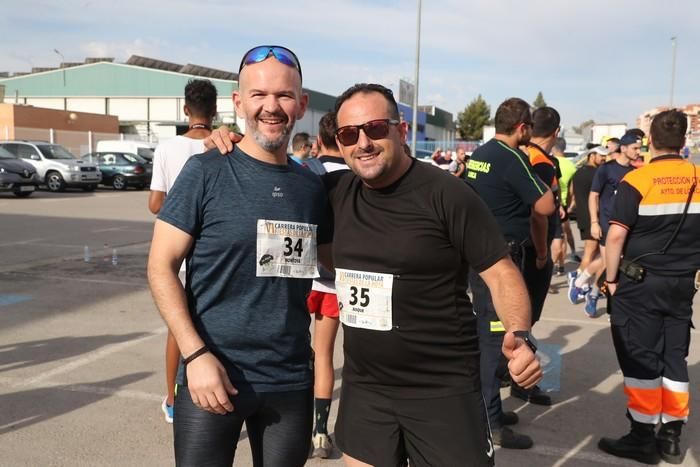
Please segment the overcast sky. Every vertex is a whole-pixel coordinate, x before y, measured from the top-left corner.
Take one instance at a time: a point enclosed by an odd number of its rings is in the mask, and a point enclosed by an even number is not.
[[[633,123],[641,112],[669,102],[672,62],[671,36],[678,36],[675,105],[700,102],[700,0],[597,0],[575,1],[545,0],[427,0],[423,2],[419,104],[434,104],[456,114],[480,93],[494,110],[501,101],[515,95],[531,102],[541,90],[548,104],[558,108],[567,127],[588,120]],[[86,56],[108,56],[124,62],[132,53],[178,63],[191,63],[235,71],[243,53],[253,45],[278,44],[292,48],[301,59],[306,87],[335,95],[357,82],[378,82],[398,90],[399,78],[414,79],[417,0],[238,0],[234,1],[124,0],[109,2],[84,0],[30,1],[4,2],[0,19],[0,71],[29,71],[32,66],[57,66],[61,59],[53,50],[61,51],[67,61],[83,61]]]

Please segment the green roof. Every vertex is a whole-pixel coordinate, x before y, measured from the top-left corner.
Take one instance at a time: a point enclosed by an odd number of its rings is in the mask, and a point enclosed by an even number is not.
[[[203,78],[198,76],[117,63],[99,62],[72,67],[0,79],[0,84],[5,85],[5,96],[13,96],[17,91],[20,97],[181,97],[185,86],[191,78]],[[216,86],[219,96],[229,96],[238,87],[235,81],[208,78]]]

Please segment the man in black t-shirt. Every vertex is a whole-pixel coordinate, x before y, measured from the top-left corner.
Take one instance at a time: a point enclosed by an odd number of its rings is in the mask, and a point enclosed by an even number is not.
[[[532,169],[528,156],[517,148],[530,140],[533,123],[529,105],[521,99],[511,98],[500,104],[495,116],[496,137],[480,147],[473,153],[468,165],[467,179],[484,201],[493,214],[508,245],[511,255],[523,273],[534,270],[541,270],[549,263],[547,234],[548,222],[547,217],[555,211],[553,193]],[[506,330],[494,307],[495,302],[481,278],[475,274],[470,274],[470,283],[474,296],[474,306],[479,322],[479,343],[481,354],[481,376],[482,388],[488,409],[490,422],[496,443],[505,448],[526,449],[532,447],[532,440],[527,436],[516,433],[506,426],[518,422],[516,413],[503,413],[500,395],[500,382],[505,370],[499,350]],[[544,401],[545,394],[537,393]]]
[[[572,304],[578,303],[580,296],[588,292],[591,286],[591,279],[595,283],[603,267],[603,259],[598,253],[599,248],[598,241],[591,235],[591,226],[588,202],[594,177],[597,170],[605,161],[605,157],[610,152],[604,147],[598,146],[591,149],[586,156],[586,164],[577,171],[572,180],[573,202],[569,209],[570,213],[574,209],[576,213],[576,220],[580,235],[584,243],[584,250],[582,260],[577,271],[571,271],[568,275],[568,298]],[[594,313],[586,315],[593,317]]]
[[[413,160],[403,152],[407,128],[401,121],[392,92],[380,85],[364,84],[352,87],[336,100],[337,143],[352,173],[326,175],[334,218],[333,250],[340,315],[344,328],[345,361],[339,413],[336,425],[337,443],[345,454],[346,465],[405,465],[406,459],[417,465],[493,465],[494,452],[480,390],[477,332],[471,303],[466,293],[468,271],[475,270],[489,287],[507,332],[502,351],[510,359],[511,378],[531,388],[540,377],[539,363],[528,345],[530,319],[526,288],[518,271],[510,259],[498,226],[481,200],[468,186],[441,170]]]
[[[522,276],[508,256],[507,246],[491,213],[470,187],[442,170],[415,161],[404,150],[408,125],[399,119],[398,107],[391,91],[381,85],[364,84],[351,87],[336,102],[336,141],[347,164],[354,173],[333,172],[324,176],[333,212],[334,226],[333,257],[335,261],[337,297],[344,334],[343,382],[335,433],[347,466],[404,466],[408,458],[412,464],[493,466],[494,450],[480,388],[477,325],[467,291],[468,271],[475,270],[489,289],[505,331],[501,349],[508,360],[511,378],[524,387],[534,387],[542,373],[529,332],[531,321],[529,301]],[[230,150],[232,137],[217,134],[220,150]]]

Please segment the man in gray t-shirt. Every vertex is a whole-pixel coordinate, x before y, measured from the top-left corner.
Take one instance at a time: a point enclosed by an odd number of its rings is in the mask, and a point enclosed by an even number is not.
[[[313,412],[313,398],[309,322],[304,299],[317,272],[317,245],[330,241],[325,218],[327,200],[319,177],[288,159],[286,149],[295,121],[303,116],[308,100],[301,87],[301,69],[294,53],[282,47],[264,46],[251,49],[241,61],[239,88],[233,95],[237,113],[246,118],[246,133],[232,157],[221,157],[217,151],[192,157],[183,168],[156,221],[148,269],[153,296],[183,355],[175,402],[174,437],[177,466],[231,465],[242,426],[245,421],[255,465],[270,465],[303,466],[308,452]],[[187,291],[177,279],[179,263],[187,257]]]

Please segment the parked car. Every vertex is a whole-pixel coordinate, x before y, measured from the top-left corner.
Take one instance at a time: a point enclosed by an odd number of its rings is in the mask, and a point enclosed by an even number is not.
[[[141,157],[152,163],[154,155],[155,146],[154,144],[142,141],[130,140],[104,140],[102,141],[98,141],[96,147],[96,152],[112,152],[133,154]]]
[[[77,159],[66,149],[60,145],[37,141],[0,141],[0,147],[8,151],[16,157],[32,165],[35,169],[41,183],[46,185],[50,191],[55,192],[64,191],[67,186],[81,187],[86,191],[93,191],[101,180],[102,176],[96,164],[89,164]]]
[[[139,189],[143,189],[150,185],[152,174],[152,164],[145,159],[137,155],[124,152],[97,152],[84,155],[81,159],[86,163],[96,163],[102,174],[102,184],[111,186],[117,190],[124,190],[131,186]]]
[[[17,158],[10,152],[0,148],[0,191],[11,191],[18,197],[28,197],[35,191],[39,184],[39,180],[35,168],[31,165]]]

